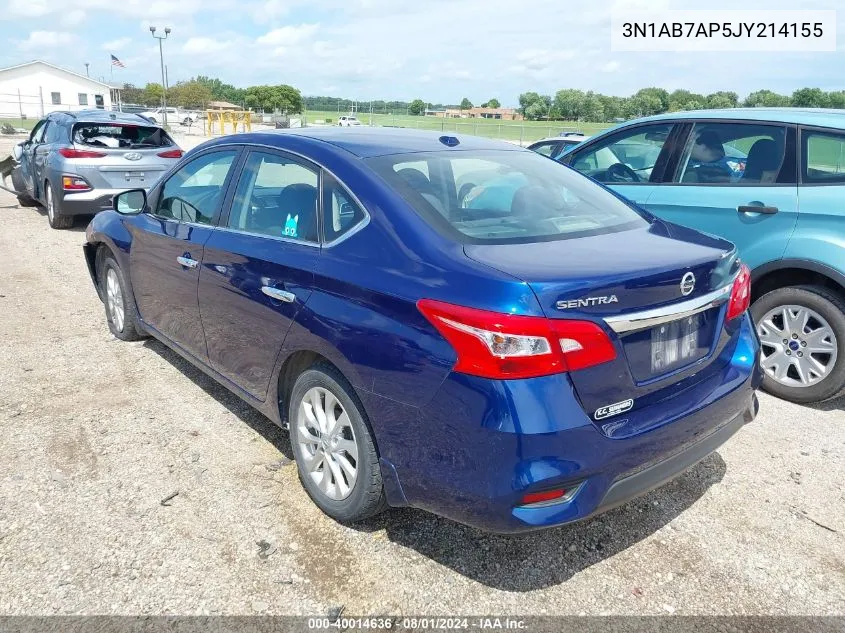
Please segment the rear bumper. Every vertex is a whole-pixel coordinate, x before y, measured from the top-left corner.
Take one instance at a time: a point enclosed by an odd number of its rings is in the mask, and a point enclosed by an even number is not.
[[[62,215],[92,215],[104,210],[111,209],[114,196],[126,190],[123,189],[91,189],[93,190],[82,192],[62,192],[60,206]]]
[[[613,508],[664,484],[713,452],[756,415],[758,407],[755,391],[760,379],[758,361],[759,347],[750,318],[746,316],[721,369],[675,397],[634,412],[630,417],[649,415],[655,424],[633,435],[614,436],[588,419],[566,374],[522,381],[492,381],[451,373],[430,404],[420,410],[412,426],[404,419],[401,443],[394,440],[395,426],[391,430],[375,428],[383,458],[394,467],[406,503],[494,533],[513,533],[541,529],[581,520]],[[577,491],[563,501],[531,506],[521,506],[524,493],[561,488]],[[607,420],[604,424],[626,424],[625,414]]]

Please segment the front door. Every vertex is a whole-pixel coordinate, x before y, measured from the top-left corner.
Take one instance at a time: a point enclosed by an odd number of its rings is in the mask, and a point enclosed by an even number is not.
[[[145,323],[200,360],[207,361],[207,353],[197,298],[197,286],[203,258],[203,248],[217,220],[238,150],[224,149],[203,154],[184,165],[169,177],[151,198],[151,210],[134,218],[129,225],[133,236],[130,257],[131,280],[140,316]]]
[[[294,318],[311,294],[320,256],[318,209],[319,169],[292,157],[268,150],[252,150],[248,155],[229,209],[207,242],[199,285],[199,306],[208,345],[209,360],[212,367],[256,398],[264,400],[275,363]]]
[[[660,182],[673,148],[675,124],[660,122],[627,127],[604,138],[584,144],[563,157],[563,161],[578,171],[604,184],[640,206],[646,206],[655,188],[655,183]]]
[[[762,264],[782,257],[798,218],[797,155],[794,126],[750,121],[703,121],[693,124],[677,160],[674,174],[667,174],[665,183],[657,187],[646,206],[649,211],[664,219],[723,237],[736,244],[742,258],[752,269]]]
[[[39,146],[43,144],[49,121],[46,118],[37,123],[32,132],[28,141],[22,145],[22,154],[20,162],[20,172],[27,192],[31,197],[36,198],[38,194],[36,186],[38,182],[37,161],[37,155],[36,151]]]

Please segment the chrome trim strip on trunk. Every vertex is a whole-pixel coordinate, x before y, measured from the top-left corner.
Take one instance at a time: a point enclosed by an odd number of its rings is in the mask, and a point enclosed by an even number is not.
[[[619,334],[649,328],[657,325],[691,316],[720,305],[729,299],[733,283],[717,290],[693,299],[658,308],[604,318],[609,327]]]

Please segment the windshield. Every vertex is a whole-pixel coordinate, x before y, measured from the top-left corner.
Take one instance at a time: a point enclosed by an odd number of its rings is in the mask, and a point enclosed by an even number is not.
[[[384,156],[368,159],[370,166],[396,190],[428,222],[459,241],[477,243],[508,243],[545,241],[622,231],[647,225],[647,221],[624,202],[591,180],[566,167],[531,151],[451,151]]]
[[[77,123],[73,129],[73,143],[95,147],[119,149],[134,149],[167,147],[173,145],[173,141],[160,127],[113,123]]]

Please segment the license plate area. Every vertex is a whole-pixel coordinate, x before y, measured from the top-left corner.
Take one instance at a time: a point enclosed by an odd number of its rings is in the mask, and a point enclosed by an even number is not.
[[[656,326],[651,329],[651,375],[659,375],[683,366],[696,358],[699,347],[699,340],[701,325],[701,315],[697,314]]]
[[[719,322],[719,308],[712,308],[701,313],[624,335],[622,341],[632,376],[637,384],[644,385],[692,364],[706,357],[713,347],[717,334],[716,327]]]

